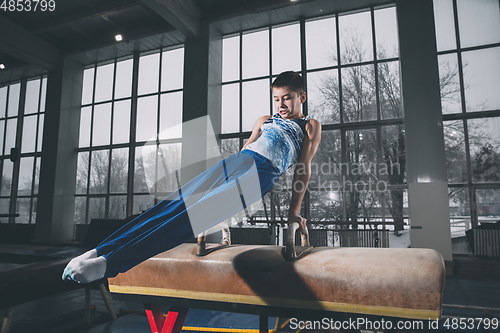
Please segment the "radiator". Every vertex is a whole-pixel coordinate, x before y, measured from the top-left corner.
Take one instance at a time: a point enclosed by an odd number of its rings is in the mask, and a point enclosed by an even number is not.
[[[474,254],[483,256],[496,257],[500,256],[500,230],[496,229],[473,229],[474,245]]]

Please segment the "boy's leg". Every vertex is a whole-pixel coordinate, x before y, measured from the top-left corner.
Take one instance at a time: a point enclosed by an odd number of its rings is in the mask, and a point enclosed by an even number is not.
[[[159,253],[174,247],[192,238],[196,233],[204,230],[232,216],[242,210],[242,201],[238,189],[238,182],[248,205],[257,200],[272,187],[277,177],[276,169],[263,164],[262,159],[255,159],[245,154],[236,154],[206,171],[185,185],[165,201],[159,204],[132,221],[107,239],[96,248],[98,256],[103,256],[106,260],[106,276],[110,277],[127,270],[144,260]],[[92,266],[94,270],[102,271],[102,267]],[[259,178],[264,182],[262,189],[259,183]]]
[[[111,277],[126,271],[144,260],[157,254],[168,250],[192,238],[196,235],[221,222],[241,211],[247,206],[258,200],[271,189],[277,178],[277,172],[274,166],[270,168],[262,167],[262,163],[252,157],[241,153],[239,158],[225,162],[218,172],[217,180],[203,181],[200,186],[194,187],[181,188],[183,206],[179,207],[175,214],[166,214],[162,211],[147,223],[152,227],[137,235],[125,245],[105,255],[108,265],[106,277]],[[265,184],[260,182],[265,179]]]

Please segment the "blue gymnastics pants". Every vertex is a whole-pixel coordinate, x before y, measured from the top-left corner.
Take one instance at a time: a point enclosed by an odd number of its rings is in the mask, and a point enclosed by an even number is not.
[[[260,155],[250,150],[245,150],[223,160],[194,178],[164,200],[134,219],[111,235],[96,247],[98,256],[105,256],[107,264],[106,278],[115,276],[119,273],[124,272],[143,261],[157,254],[168,250],[194,237],[200,233],[231,217],[258,200],[270,191],[279,176],[279,172],[272,162]]]

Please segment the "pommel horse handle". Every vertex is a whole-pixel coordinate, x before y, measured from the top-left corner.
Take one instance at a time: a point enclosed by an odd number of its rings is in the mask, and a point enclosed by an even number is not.
[[[226,222],[221,222],[215,226],[199,234],[197,238],[197,242],[196,255],[199,256],[203,256],[216,250],[231,245],[230,234],[229,228]],[[221,245],[207,249],[206,244],[206,234],[213,229],[222,229],[222,238]]]
[[[295,245],[295,235],[299,228],[299,224],[296,222],[292,222],[294,223],[290,224],[287,231],[285,248],[284,255],[285,259],[288,261],[298,260],[306,255],[311,251],[312,251],[312,247],[310,246],[308,230],[306,226],[301,232],[301,246],[298,250]]]

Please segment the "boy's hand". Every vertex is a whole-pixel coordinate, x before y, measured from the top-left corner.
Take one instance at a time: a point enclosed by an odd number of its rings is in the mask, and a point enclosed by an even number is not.
[[[293,213],[289,213],[288,216],[288,225],[292,224],[293,222],[297,222],[299,225],[299,231],[302,231],[306,229],[306,226],[307,220],[299,215],[300,214]]]

